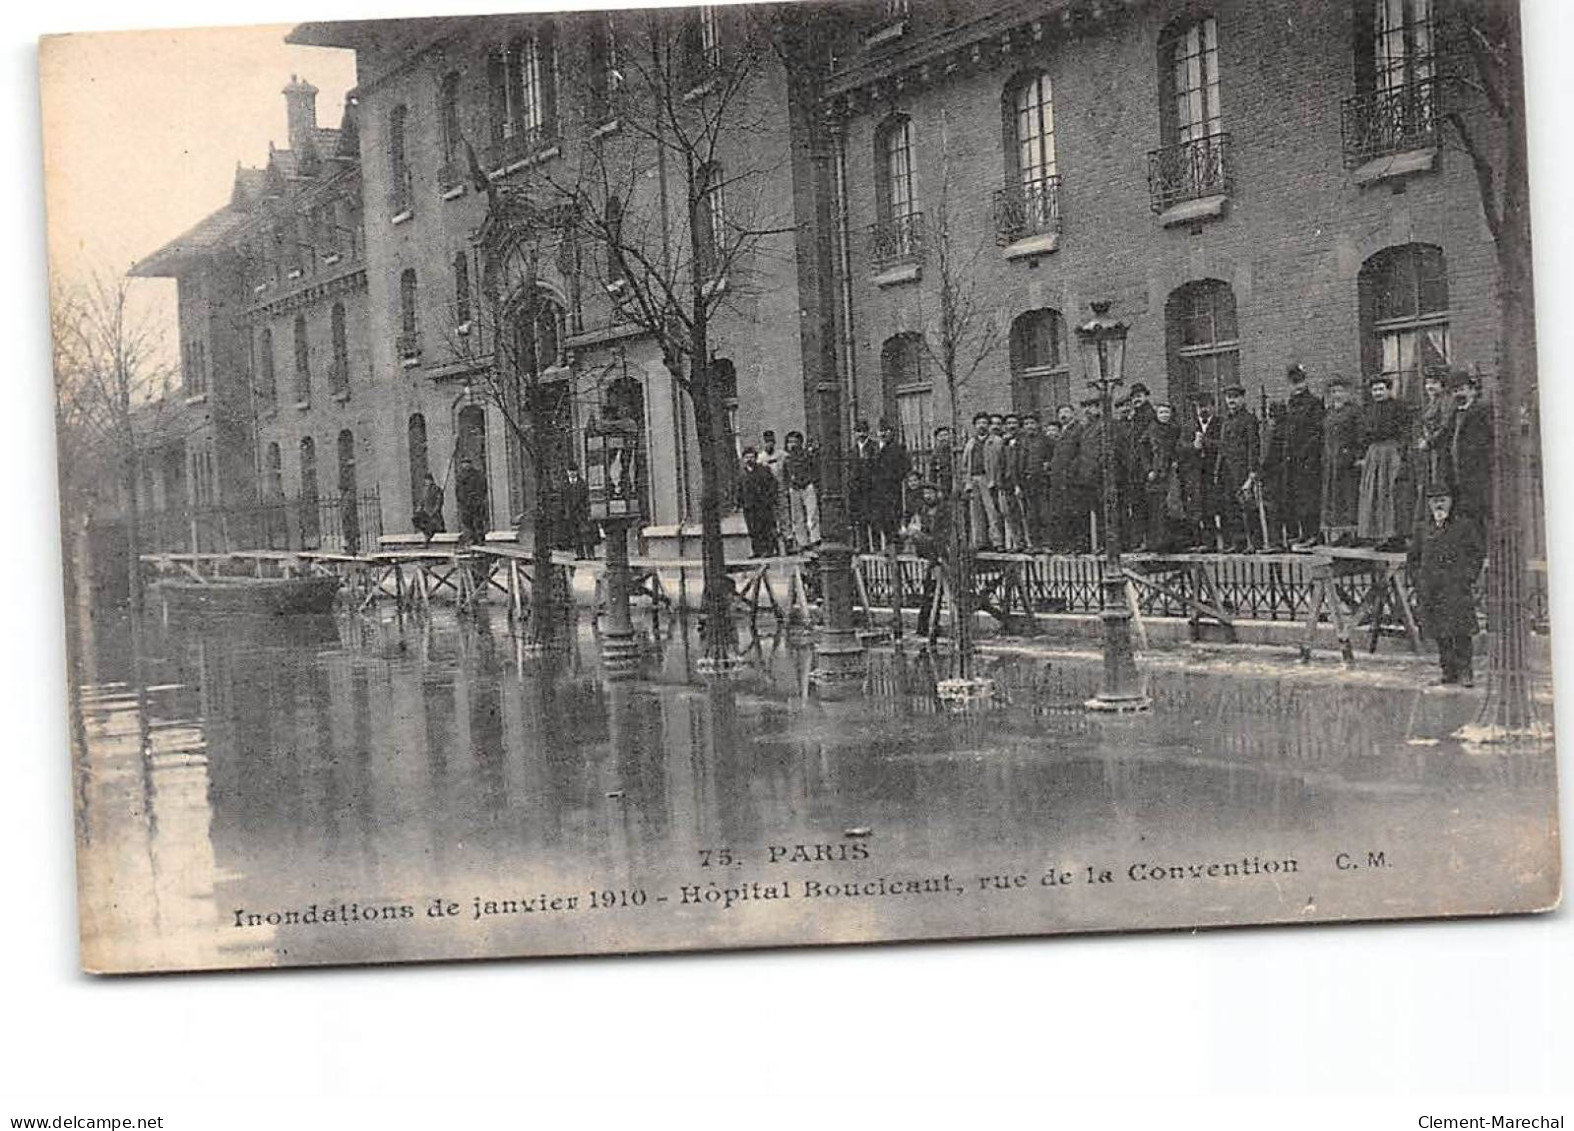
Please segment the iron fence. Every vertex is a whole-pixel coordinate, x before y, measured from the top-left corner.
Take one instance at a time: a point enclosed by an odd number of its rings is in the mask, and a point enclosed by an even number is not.
[[[146,515],[141,527],[144,552],[217,553],[250,550],[311,550],[354,554],[377,546],[383,535],[380,492],[375,486],[355,495],[305,496],[240,506],[207,506],[162,510]]]

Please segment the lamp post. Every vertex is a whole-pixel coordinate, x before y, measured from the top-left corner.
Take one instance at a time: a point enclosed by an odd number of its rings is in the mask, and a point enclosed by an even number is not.
[[[1102,574],[1103,677],[1099,692],[1085,703],[1090,710],[1124,712],[1146,710],[1151,704],[1136,666],[1131,631],[1131,612],[1126,599],[1126,584],[1121,557],[1119,515],[1112,435],[1114,429],[1113,390],[1122,384],[1128,325],[1109,316],[1110,302],[1092,302],[1093,318],[1075,329],[1089,385],[1098,392],[1101,401],[1100,458],[1102,473],[1102,523],[1104,555]]]
[[[608,678],[626,678],[636,671],[640,651],[630,616],[631,581],[627,538],[630,525],[641,517],[638,486],[639,430],[636,422],[623,419],[599,421],[592,415],[585,429],[586,477],[590,518],[605,529],[607,543],[607,565],[604,587],[607,614],[599,632],[603,667]]]

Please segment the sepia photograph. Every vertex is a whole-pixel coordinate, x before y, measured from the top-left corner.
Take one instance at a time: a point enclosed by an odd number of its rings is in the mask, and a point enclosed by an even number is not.
[[[47,36],[38,47],[70,750],[81,968],[99,974],[656,952],[1503,915],[1554,910],[1562,894],[1521,6],[1512,0],[816,0],[809,2],[379,19]]]

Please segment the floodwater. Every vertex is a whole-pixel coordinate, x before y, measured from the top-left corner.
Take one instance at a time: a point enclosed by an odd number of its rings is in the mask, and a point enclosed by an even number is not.
[[[131,971],[701,948],[1498,912],[1548,907],[1558,892],[1554,757],[1550,747],[1470,748],[1450,736],[1478,710],[1480,693],[1417,690],[1434,673],[1419,662],[1350,675],[1330,660],[1305,668],[1272,656],[1244,662],[1178,651],[1144,659],[1154,709],[1144,717],[1108,718],[1083,710],[1099,679],[1096,657],[1064,652],[985,657],[1005,702],[961,715],[940,706],[928,655],[875,650],[864,696],[824,702],[809,691],[810,648],[785,636],[759,642],[746,674],[711,685],[692,674],[693,644],[686,636],[655,643],[640,680],[604,682],[588,627],[568,654],[545,660],[524,654],[500,618],[461,621],[439,612],[430,621],[352,618],[249,624],[243,619],[147,626],[134,653],[127,624],[101,624],[84,647],[77,791],[83,965],[95,971]]]

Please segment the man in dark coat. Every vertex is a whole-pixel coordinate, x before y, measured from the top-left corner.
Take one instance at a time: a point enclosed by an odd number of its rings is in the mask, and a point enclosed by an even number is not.
[[[1154,420],[1148,426],[1140,440],[1138,448],[1138,467],[1146,500],[1147,525],[1144,544],[1137,548],[1165,554],[1173,549],[1177,512],[1183,513],[1176,471],[1177,452],[1180,440],[1180,429],[1173,419],[1172,407],[1166,403],[1156,407]]]
[[[909,469],[909,456],[896,435],[894,425],[883,419],[879,426],[879,441],[872,457],[870,487],[870,524],[873,549],[881,550],[895,547],[901,521],[903,485]]]
[[[744,449],[742,456],[743,468],[738,487],[740,505],[751,544],[751,553],[754,558],[769,558],[777,554],[777,480],[769,468],[758,462],[756,449],[751,446]]]
[[[1051,516],[1051,548],[1058,552],[1072,553],[1086,550],[1087,525],[1077,495],[1076,473],[1083,428],[1069,405],[1062,405],[1057,411],[1060,428],[1050,459],[1049,486]]]
[[[871,436],[869,422],[859,419],[854,426],[854,439],[847,466],[847,507],[854,552],[866,552],[870,547],[870,521],[872,510],[872,472],[876,446]]]
[[[1019,495],[1024,516],[1027,549],[1041,551],[1048,543],[1049,513],[1048,480],[1053,444],[1041,429],[1039,417],[1032,412],[1022,416],[1022,430],[1017,440],[1017,471]]]
[[[1490,509],[1493,437],[1492,411],[1480,398],[1479,379],[1471,372],[1458,370],[1453,377],[1455,404],[1451,433],[1447,439],[1446,482],[1454,499],[1454,511],[1457,517],[1475,522],[1484,533]]]
[[[1226,409],[1221,427],[1218,470],[1216,482],[1222,527],[1227,544],[1232,551],[1248,550],[1261,541],[1262,533],[1256,500],[1257,478],[1261,457],[1259,421],[1245,405],[1245,389],[1237,384],[1225,389]]]
[[[1179,477],[1186,520],[1191,529],[1191,545],[1196,551],[1211,552],[1218,549],[1218,504],[1216,482],[1219,459],[1219,444],[1222,422],[1215,413],[1215,402],[1211,393],[1201,392],[1196,395],[1193,416],[1185,425],[1177,449],[1177,473]]]
[[[1129,395],[1129,415],[1123,423],[1126,477],[1123,501],[1127,525],[1123,534],[1123,546],[1130,547],[1146,540],[1149,527],[1149,502],[1142,451],[1148,431],[1157,418],[1148,387],[1141,381],[1132,384]]]
[[[925,579],[920,603],[917,630],[919,636],[930,635],[931,628],[938,629],[938,616],[931,623],[930,614],[938,587],[940,563],[950,560],[952,547],[951,501],[935,482],[925,482],[922,488],[922,502],[917,514],[916,528],[912,538],[913,551],[926,561]]]
[[[1362,412],[1354,402],[1349,385],[1336,375],[1328,384],[1329,405],[1324,420],[1324,446],[1322,462],[1322,501],[1321,518],[1323,538],[1331,545],[1348,544],[1353,541],[1357,527],[1361,476],[1359,462],[1364,455],[1365,447]]]
[[[1125,453],[1121,450],[1113,421],[1104,418],[1101,398],[1091,397],[1083,401],[1084,417],[1073,469],[1075,498],[1077,502],[1078,543],[1091,546],[1090,535],[1093,528],[1089,515],[1095,515],[1100,545],[1107,533],[1103,501],[1103,452],[1107,435],[1114,482],[1118,489],[1125,474]],[[1116,512],[1119,517],[1118,498]]]
[[[456,500],[458,504],[460,528],[460,543],[465,546],[485,542],[488,522],[488,486],[485,476],[475,465],[469,457],[463,457],[455,481]]]
[[[1428,499],[1431,521],[1423,537],[1410,547],[1410,565],[1417,592],[1417,607],[1422,631],[1437,644],[1443,684],[1473,685],[1473,638],[1478,628],[1472,587],[1481,570],[1484,555],[1482,533],[1476,521],[1452,513],[1452,500],[1446,488],[1434,488]]]
[[[933,446],[928,462],[928,480],[937,485],[943,497],[949,497],[957,490],[955,464],[956,455],[952,433],[949,427],[943,425],[934,429],[933,438]]]
[[[444,494],[442,487],[438,484],[429,470],[424,476],[420,494],[412,519],[412,524],[417,531],[423,535],[426,544],[429,546],[435,534],[445,531],[443,514]]]
[[[1318,536],[1321,524],[1325,405],[1308,387],[1306,373],[1300,365],[1292,365],[1287,375],[1290,387],[1284,418],[1284,440],[1282,453],[1286,468],[1286,481],[1283,496],[1283,524],[1292,543],[1303,547],[1311,544]]]
[[[587,482],[576,466],[571,465],[567,468],[562,497],[562,528],[558,535],[561,548],[571,549],[580,560],[587,560],[593,557],[596,538],[596,529],[590,518],[589,492]]]

